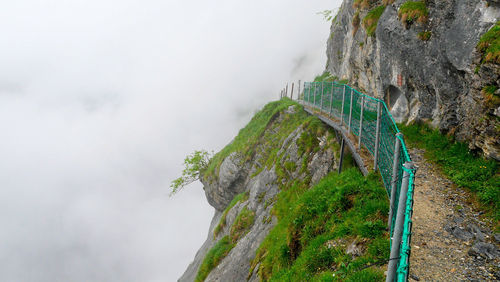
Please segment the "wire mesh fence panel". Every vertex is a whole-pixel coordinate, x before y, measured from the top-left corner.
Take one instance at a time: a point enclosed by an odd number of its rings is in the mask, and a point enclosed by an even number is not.
[[[406,169],[403,165],[412,161],[402,137],[397,135],[399,131],[387,107],[383,101],[361,93],[347,85],[334,82],[304,82],[303,102],[327,114],[336,119],[350,131],[360,142],[359,146],[366,148],[374,157],[376,149],[378,109],[380,103],[381,104],[378,152],[377,159],[377,165],[389,198],[394,194],[394,199],[399,199],[405,169],[409,176],[408,192],[405,209],[403,231],[401,240],[400,259],[397,270],[396,281],[406,281],[408,277],[411,235],[411,218],[413,209],[414,171]],[[395,155],[396,137],[400,140],[400,150],[395,163]],[[396,213],[392,213],[391,224],[391,239],[393,234],[396,217]],[[393,201],[391,209],[394,211],[398,209],[398,201]]]

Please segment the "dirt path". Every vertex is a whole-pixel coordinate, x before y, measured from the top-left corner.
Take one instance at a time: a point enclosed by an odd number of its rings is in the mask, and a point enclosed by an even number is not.
[[[498,238],[490,230],[484,222],[479,219],[481,213],[473,208],[471,204],[467,202],[467,193],[456,186],[442,175],[434,164],[426,161],[423,155],[424,150],[413,149],[409,152],[418,169],[415,182],[412,247],[410,281],[500,281],[500,255]]]

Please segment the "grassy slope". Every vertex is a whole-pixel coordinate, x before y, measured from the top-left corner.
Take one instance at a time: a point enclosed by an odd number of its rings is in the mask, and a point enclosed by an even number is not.
[[[389,244],[388,235],[385,229],[386,216],[388,209],[387,196],[377,176],[364,177],[354,168],[340,174],[332,173],[311,189],[298,181],[281,192],[273,210],[278,219],[278,223],[271,231],[259,248],[253,266],[260,263],[259,272],[260,278],[264,280],[278,281],[379,281],[384,279],[383,271],[375,267],[367,267],[382,262],[389,256]],[[365,251],[363,255],[354,259],[346,253],[347,245],[354,240],[361,242]]]
[[[242,161],[248,161],[255,155],[256,151],[257,145],[267,144],[271,146],[278,145],[276,141],[286,137],[295,129],[302,124],[313,120],[302,110],[295,115],[291,115],[281,123],[281,127],[275,136],[263,136],[270,121],[278,114],[286,109],[290,106],[295,105],[300,106],[296,102],[286,98],[279,101],[269,103],[253,117],[249,123],[243,128],[231,143],[226,146],[212,158],[207,168],[203,173],[205,178],[210,179],[218,175],[218,171],[223,160],[233,152],[237,152],[246,158]]]
[[[287,170],[296,169],[287,162],[282,166],[280,162],[281,158],[277,153],[283,140],[298,127],[302,125],[310,129],[301,136],[299,150],[303,153],[308,153],[317,149],[318,139],[311,132],[323,135],[326,131],[322,124],[317,118],[310,116],[302,110],[299,104],[288,99],[284,99],[268,104],[252,118],[250,122],[241,130],[234,140],[212,158],[207,169],[204,173],[205,177],[212,178],[218,175],[218,170],[223,160],[233,152],[237,152],[244,156],[244,161],[249,160],[255,156],[259,147],[267,147],[269,150],[259,151],[261,156],[260,163],[265,164],[257,173],[266,167],[270,168],[276,164],[276,171],[280,178],[280,182],[287,174]],[[253,216],[250,211],[246,210],[243,214],[238,215],[239,219],[230,229],[230,235],[221,238],[205,257],[199,270],[196,281],[203,281],[208,275],[212,269],[216,267],[235,245],[236,241],[246,230],[249,224],[246,219],[250,218],[253,222]],[[234,198],[225,210],[218,225],[214,231],[214,239],[226,225],[227,212],[239,202],[244,202],[248,197],[248,193],[242,193]],[[296,105],[297,114],[287,115],[281,123],[271,123],[275,117],[292,105]],[[333,144],[333,137],[329,141]]]
[[[315,117],[306,114],[299,106],[295,115],[285,115],[282,123],[272,122],[278,114],[296,103],[288,99],[267,104],[240,132],[236,138],[212,159],[205,175],[215,176],[223,159],[233,152],[238,152],[248,160],[254,158],[257,153],[261,156],[262,169],[275,166],[281,191],[278,196],[264,205],[275,203],[272,213],[277,217],[279,223],[267,237],[259,250],[253,266],[262,261],[260,273],[263,278],[282,279],[306,269],[303,277],[322,277],[328,281],[336,273],[337,278],[379,280],[383,279],[383,272],[373,268],[359,270],[363,266],[386,259],[389,250],[385,224],[388,205],[385,192],[376,176],[366,179],[354,169],[347,170],[341,177],[334,174],[327,177],[313,189],[309,190],[310,176],[303,179],[290,179],[289,172],[296,169],[306,172],[308,158],[299,166],[286,161],[277,153],[284,139],[299,126],[306,128],[297,141],[300,155],[311,156],[319,149],[318,136],[328,135],[328,146],[338,150],[338,145],[329,129]],[[254,218],[250,211],[244,209],[244,214],[239,215],[240,220],[230,228],[230,235],[222,238],[207,254],[199,271],[197,281],[203,281],[210,272],[229,252]],[[338,246],[334,248],[325,248],[324,242],[343,237],[351,241],[357,238],[367,250],[363,256],[354,260],[345,253],[346,246]],[[294,255],[283,264],[283,244],[289,236],[289,232],[301,233],[294,242],[300,242],[300,249],[293,249]],[[290,229],[287,224],[299,217],[304,219],[303,225]],[[237,202],[244,201],[247,195],[241,194],[234,199],[225,212],[230,210]],[[223,219],[216,228],[218,234],[227,223]],[[315,269],[308,262],[311,258],[320,269]],[[322,250],[319,257],[313,249],[317,248]],[[276,263],[277,268],[268,268]],[[275,241],[274,236],[281,240]],[[311,209],[315,210],[313,215]]]
[[[497,161],[490,160],[486,160],[470,152],[466,144],[454,141],[452,138],[440,134],[439,131],[430,129],[428,126],[419,124],[408,126],[399,126],[405,136],[405,140],[410,144],[425,149],[427,158],[438,164],[444,174],[451,180],[459,186],[467,188],[476,195],[483,207],[496,221],[500,220],[500,168]]]

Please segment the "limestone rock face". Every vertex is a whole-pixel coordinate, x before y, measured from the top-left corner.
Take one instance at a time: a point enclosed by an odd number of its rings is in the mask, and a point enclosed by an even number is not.
[[[179,281],[193,281],[208,251],[223,237],[230,234],[231,227],[242,210],[247,209],[255,213],[254,220],[247,233],[239,240],[223,260],[210,272],[205,281],[258,281],[256,273],[249,273],[251,268],[251,262],[256,255],[256,251],[271,229],[278,220],[270,213],[280,189],[280,181],[284,181],[283,177],[290,179],[303,179],[311,175],[311,185],[323,178],[328,173],[337,169],[338,167],[334,152],[331,147],[327,145],[327,135],[318,137],[319,150],[299,153],[298,140],[303,132],[310,129],[299,126],[280,144],[278,155],[282,156],[276,164],[269,168],[262,169],[262,161],[258,153],[250,160],[243,162],[241,157],[236,153],[230,154],[221,164],[218,177],[214,179],[202,179],[207,199],[216,210],[209,231],[208,237]],[[217,234],[213,233],[221,219],[226,208],[235,195],[247,192],[248,198],[239,202],[226,212],[225,225]],[[287,109],[276,118],[267,130],[278,131],[284,115],[290,115],[297,114],[295,109]],[[287,171],[287,175],[279,177],[276,168],[277,164],[284,167],[286,161],[287,164],[294,163],[296,168]],[[256,152],[267,149],[264,144],[259,144]],[[307,166],[305,171],[301,170],[305,157]],[[324,134],[332,134],[328,132]]]
[[[397,122],[426,121],[444,133],[449,132],[455,135],[459,140],[468,142],[471,149],[480,149],[488,157],[500,160],[499,122],[495,114],[497,109],[486,102],[481,90],[484,86],[491,85],[499,86],[500,68],[499,64],[481,63],[481,56],[476,49],[480,37],[500,19],[500,4],[496,1],[470,0],[466,1],[450,0],[427,0],[428,20],[424,23],[403,24],[398,17],[398,8],[407,0],[397,0],[387,6],[379,20],[374,37],[368,36],[362,25],[363,18],[370,9],[360,9],[358,15],[361,22],[356,28],[353,19],[358,11],[353,5],[353,0],[344,0],[338,14],[331,27],[331,34],[327,46],[327,70],[340,79],[347,79],[351,85],[370,95],[384,99]],[[430,32],[430,38],[424,41],[418,37],[421,32]],[[372,7],[380,5],[381,1],[375,2]]]
[[[219,176],[218,180],[214,181],[212,179],[208,180],[202,178],[201,180],[204,185],[205,194],[209,203],[216,209],[222,212],[225,208],[235,196],[245,190],[245,182],[248,175],[249,169],[248,165],[242,164],[239,157],[236,153],[233,153],[225,159],[222,163],[219,170]]]

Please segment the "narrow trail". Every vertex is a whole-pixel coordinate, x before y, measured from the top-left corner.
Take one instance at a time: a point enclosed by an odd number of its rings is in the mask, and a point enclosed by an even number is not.
[[[485,222],[479,219],[481,212],[474,209],[472,204],[468,202],[467,192],[456,186],[442,175],[436,165],[426,160],[424,156],[424,150],[416,149],[410,149],[410,156],[418,168],[415,183],[412,246],[410,276],[410,281],[500,281],[500,275],[499,269],[500,261],[498,248],[499,243]]]

